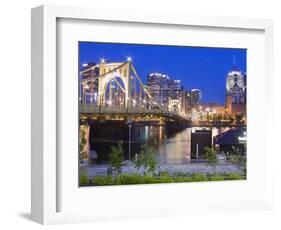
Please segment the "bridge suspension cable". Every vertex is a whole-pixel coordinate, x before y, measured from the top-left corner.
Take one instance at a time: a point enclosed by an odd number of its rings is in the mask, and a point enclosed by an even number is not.
[[[138,80],[140,84],[143,88],[143,89],[149,97],[149,98],[153,98],[152,97],[146,89],[140,78],[133,65],[131,65],[131,68],[134,73],[136,76],[136,77]]]
[[[83,74],[98,67],[100,66],[98,65],[94,65],[96,66],[93,66],[80,72],[80,74]]]
[[[128,65],[128,77],[131,82],[130,84],[132,87],[129,91],[130,95],[126,95],[128,99],[128,100],[132,101],[135,107],[137,103],[138,104],[143,106],[143,103],[150,105],[156,105],[160,108],[162,107],[155,101],[153,101],[153,98],[148,91],[146,87],[143,83],[140,77],[132,63],[129,61],[125,62],[124,62],[116,67],[113,68],[97,76],[88,77],[81,80],[81,83],[83,86],[89,82],[91,82],[97,79],[101,79],[109,74],[114,73],[118,70],[123,68],[126,65]],[[116,75],[111,78],[118,86],[125,95],[126,93],[126,89],[122,86],[118,80],[117,81],[118,76]],[[87,72],[96,68],[97,67],[101,67],[100,65],[96,65],[80,72],[80,76],[81,75]],[[110,100],[108,101],[112,101],[112,88],[111,90],[112,85],[110,81],[110,89],[109,94]],[[137,99],[137,81],[139,84],[139,96],[137,101]],[[104,98],[106,91],[102,91],[104,92],[99,92],[100,96]],[[130,72],[132,72],[133,76],[130,75]],[[134,90],[134,94],[132,90],[132,88]],[[148,98],[149,100],[146,99]]]
[[[87,82],[95,80],[97,78],[103,77],[109,74],[114,72],[120,68],[121,68],[127,64],[129,62],[124,62],[124,63],[117,67],[112,69],[109,71],[102,74],[98,76],[91,77],[83,79],[82,82]],[[83,70],[82,72],[79,73],[82,74],[83,74]]]

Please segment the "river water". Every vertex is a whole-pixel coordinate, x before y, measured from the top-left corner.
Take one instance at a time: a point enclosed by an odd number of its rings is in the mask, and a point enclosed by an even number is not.
[[[170,164],[186,164],[191,162],[191,133],[195,131],[195,130],[204,129],[212,130],[212,137],[213,137],[229,129],[228,127],[219,128],[215,127],[207,128],[198,127],[186,128],[179,132],[175,133],[173,132],[171,133],[161,126],[156,127],[154,126],[145,126],[143,132],[143,136],[141,136],[142,140],[148,142],[151,140],[156,139],[158,140],[158,145],[157,157],[161,163]]]
[[[156,156],[160,164],[187,164],[191,162],[191,133],[196,130],[203,129],[207,129],[212,131],[212,135],[213,137],[223,132],[227,131],[231,127],[213,127],[209,128],[195,127],[186,128],[181,130],[176,131],[167,129],[163,126],[140,126],[133,128],[131,136],[131,147],[130,158],[133,159],[140,151],[140,146],[144,144],[149,145],[156,144],[157,151]],[[124,134],[119,136],[115,134],[110,137],[105,136],[107,135],[101,133],[100,135],[94,137],[90,135],[91,151],[91,155],[98,156],[98,159],[94,160],[94,163],[107,163],[111,145],[116,145],[122,139],[125,158],[127,159],[129,158],[128,141],[127,128]]]

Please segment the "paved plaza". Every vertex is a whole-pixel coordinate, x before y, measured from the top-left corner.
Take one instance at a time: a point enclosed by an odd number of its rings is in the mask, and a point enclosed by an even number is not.
[[[202,173],[206,174],[208,173],[213,174],[215,170],[211,167],[206,165],[206,163],[190,163],[192,164],[180,165],[176,165],[166,164],[160,165],[159,170],[161,172],[165,171],[172,175],[175,173]],[[107,174],[107,169],[111,166],[107,164],[103,164],[101,165],[85,165],[81,168],[82,170],[81,171],[87,172],[88,170],[88,176],[90,179],[94,176],[106,176]],[[238,169],[237,166],[230,163],[223,163],[217,165],[215,171],[217,173],[237,173],[243,174],[242,170]],[[137,170],[132,164],[127,164],[127,166],[122,167],[122,173],[125,174],[133,174],[131,173],[143,174],[144,172],[144,168],[142,167]]]

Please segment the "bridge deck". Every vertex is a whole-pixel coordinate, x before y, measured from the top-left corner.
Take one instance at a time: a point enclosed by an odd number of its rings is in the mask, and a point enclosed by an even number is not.
[[[101,114],[124,115],[128,114],[133,115],[158,115],[168,117],[174,117],[180,119],[188,120],[188,118],[186,115],[171,111],[169,111],[166,109],[151,109],[135,107],[129,108],[120,108],[100,107],[95,105],[81,104],[80,103],[80,108],[79,112],[83,114]]]

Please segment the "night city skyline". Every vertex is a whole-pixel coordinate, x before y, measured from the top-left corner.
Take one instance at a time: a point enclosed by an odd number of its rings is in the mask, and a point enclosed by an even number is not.
[[[210,181],[239,180],[246,180],[247,164],[247,112],[246,49],[216,48],[177,46],[79,42],[79,165],[79,180],[80,186],[95,186],[166,183]]]
[[[225,90],[227,73],[233,68],[234,60],[237,67],[242,73],[246,72],[246,49],[220,48],[198,47],[177,46],[155,45],[126,44],[108,43],[83,42],[79,42],[80,69],[84,63],[99,62],[102,57],[108,62],[123,62],[130,56],[143,82],[146,84],[147,74],[157,72],[168,75],[174,79],[181,80],[183,87],[188,90],[198,87],[202,92],[202,103],[217,102],[221,104],[225,104]]]

